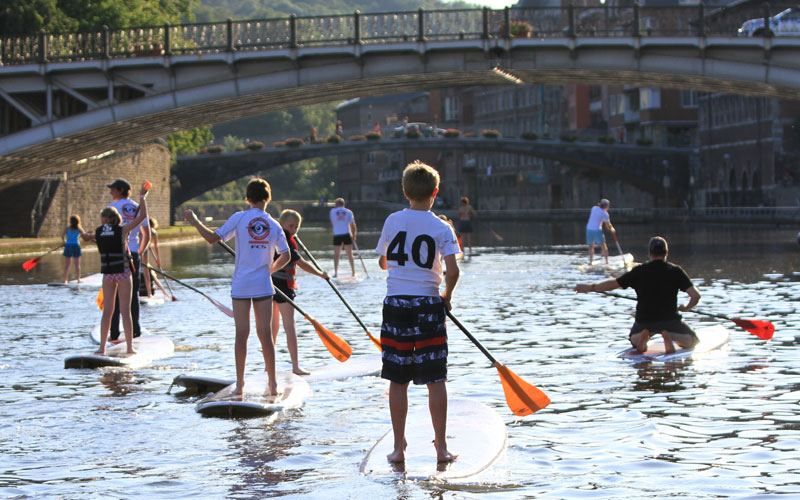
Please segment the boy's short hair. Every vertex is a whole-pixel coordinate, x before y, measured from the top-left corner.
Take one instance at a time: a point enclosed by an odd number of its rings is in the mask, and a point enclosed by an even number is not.
[[[299,227],[302,221],[302,217],[297,211],[290,209],[285,209],[280,213],[279,218],[279,222],[282,223],[289,219],[293,219],[297,221]]]
[[[100,212],[101,217],[105,217],[109,222],[110,224],[115,226],[120,224],[122,220],[121,216],[115,207],[106,207]]]
[[[668,250],[668,246],[667,242],[664,238],[659,236],[655,236],[650,239],[649,244],[649,253],[656,257],[661,257],[667,255]]]
[[[432,167],[417,160],[407,165],[403,172],[402,183],[402,187],[405,194],[410,200],[420,201],[430,199],[439,186],[440,178],[439,173]]]
[[[467,197],[466,196],[462,196],[460,199],[460,203],[464,205],[468,205],[469,203],[469,201]]]
[[[334,204],[335,202],[335,206],[340,207],[344,207],[345,205],[345,201],[344,199],[340,197],[341,198],[336,198]]]
[[[253,203],[265,201],[270,201],[271,197],[271,188],[269,184],[266,180],[259,178],[254,178],[249,181],[246,190],[246,200]]]

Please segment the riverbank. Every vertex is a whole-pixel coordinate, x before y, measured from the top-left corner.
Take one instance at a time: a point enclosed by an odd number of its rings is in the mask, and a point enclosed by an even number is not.
[[[6,238],[0,239],[0,258],[9,257],[20,257],[29,255],[34,256],[45,252],[61,244],[62,242],[61,238],[55,237],[47,238]],[[199,240],[201,239],[196,230],[192,227],[188,225],[178,225],[174,226],[159,228],[158,233],[159,245],[170,245]],[[83,252],[96,252],[96,248],[94,244],[81,243]]]

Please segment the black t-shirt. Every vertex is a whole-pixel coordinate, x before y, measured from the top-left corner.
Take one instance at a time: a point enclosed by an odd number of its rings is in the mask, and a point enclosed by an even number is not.
[[[656,259],[637,266],[630,271],[617,278],[617,281],[622,288],[634,288],[637,295],[637,305],[635,318],[637,322],[661,321],[680,318],[677,309],[677,291],[685,291],[694,286],[685,271],[681,267],[660,259]]]

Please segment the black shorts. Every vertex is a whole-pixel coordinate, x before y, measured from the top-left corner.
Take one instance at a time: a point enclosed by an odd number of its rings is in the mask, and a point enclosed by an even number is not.
[[[457,221],[457,226],[458,232],[463,234],[466,233],[472,233],[473,231],[473,226],[471,220],[461,220]]]
[[[273,286],[278,290],[284,293],[290,300],[294,300],[296,296],[296,292],[289,288],[287,280],[275,279],[273,277]],[[288,303],[281,295],[276,292],[274,296],[274,301],[277,303]]]
[[[629,338],[634,335],[639,333],[646,329],[650,332],[651,336],[659,334],[663,331],[678,334],[682,336],[687,336],[684,340],[689,339],[689,336],[693,337],[694,341],[693,345],[696,345],[699,341],[695,331],[680,318],[668,320],[640,322],[635,321],[629,333]],[[685,341],[682,344],[690,343]],[[691,346],[685,345],[686,348]]]
[[[333,238],[333,246],[346,245],[352,245],[352,238],[350,234],[334,235]]]
[[[447,358],[446,311],[441,296],[389,296],[384,299],[383,308],[383,319],[381,330],[382,360],[383,364],[381,377],[400,384],[405,384],[413,380],[414,384],[421,385],[445,381],[447,377]]]

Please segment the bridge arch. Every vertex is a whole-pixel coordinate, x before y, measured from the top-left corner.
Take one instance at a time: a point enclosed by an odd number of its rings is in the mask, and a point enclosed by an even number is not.
[[[339,144],[322,143],[294,148],[271,148],[256,152],[241,151],[229,153],[180,157],[172,170],[173,181],[172,202],[175,207],[205,192],[247,175],[303,160],[327,156],[378,151],[420,150],[425,149],[496,152],[527,155],[557,161],[571,168],[600,173],[610,179],[616,179],[656,196],[663,195],[663,162],[668,161],[675,181],[674,192],[679,193],[687,188],[689,166],[694,149],[640,147],[631,145],[610,145],[594,143],[576,143],[548,140],[531,140],[504,138],[495,139],[462,137],[453,139],[441,138],[411,139],[385,139],[378,141],[350,141]]]

